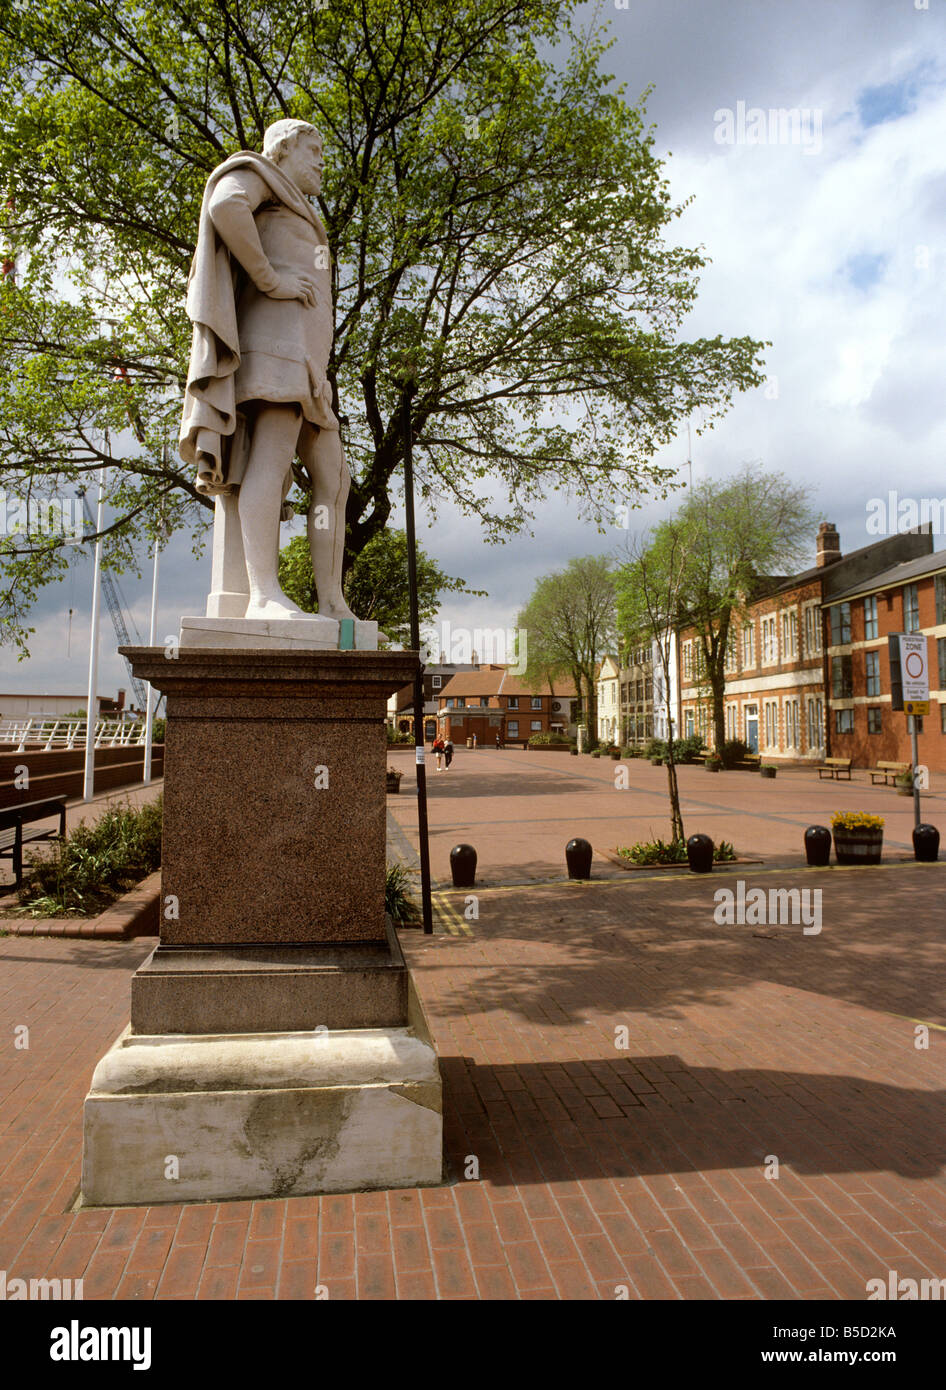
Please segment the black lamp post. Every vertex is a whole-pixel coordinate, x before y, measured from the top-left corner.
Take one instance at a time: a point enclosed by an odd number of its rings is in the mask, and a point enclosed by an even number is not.
[[[408,569],[411,647],[417,654],[418,661],[414,682],[414,714],[415,748],[423,930],[426,935],[433,933],[428,831],[426,783],[423,674],[424,668],[420,654],[419,616],[417,584],[412,451],[412,417],[411,404],[416,388],[416,380],[412,369],[405,370],[403,425],[405,511]]]

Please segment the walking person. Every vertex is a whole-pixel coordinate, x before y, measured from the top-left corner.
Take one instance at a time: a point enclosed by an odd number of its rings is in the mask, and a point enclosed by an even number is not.
[[[445,747],[444,741],[442,737],[438,735],[432,746],[432,751],[436,758],[436,770],[443,770],[442,763],[442,759],[444,755]]]
[[[445,769],[449,770],[454,754],[454,746],[452,740],[448,738],[445,742],[444,747]]]

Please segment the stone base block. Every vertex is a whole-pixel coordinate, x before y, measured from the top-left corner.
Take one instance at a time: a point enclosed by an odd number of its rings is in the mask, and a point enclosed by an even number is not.
[[[97,1066],[85,1104],[82,1200],[85,1205],[150,1205],[168,1202],[260,1198],[437,1184],[442,1181],[442,1090],[437,1058],[414,999],[411,1027],[302,1034],[121,1036]]]
[[[289,1033],[320,1028],[332,1030],[404,1026],[408,1018],[408,972],[395,930],[387,918],[387,941],[349,944],[191,947],[159,945],[132,978],[131,1023],[134,1034],[259,1033]]]
[[[308,617],[267,620],[225,616],[186,616],[181,619],[180,646],[187,648],[224,648],[270,650],[287,649],[310,650],[338,650],[340,645],[340,625],[338,620],[316,615]],[[377,651],[379,636],[377,622],[354,620],[354,650]]]

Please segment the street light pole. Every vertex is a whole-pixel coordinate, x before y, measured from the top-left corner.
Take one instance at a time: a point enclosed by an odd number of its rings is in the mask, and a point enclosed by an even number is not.
[[[423,928],[425,934],[433,933],[428,831],[425,755],[423,667],[420,650],[419,614],[417,583],[412,452],[412,401],[416,386],[413,375],[406,384],[403,440],[404,450],[405,511],[408,569],[411,647],[417,653],[413,705],[414,709],[415,751]]]

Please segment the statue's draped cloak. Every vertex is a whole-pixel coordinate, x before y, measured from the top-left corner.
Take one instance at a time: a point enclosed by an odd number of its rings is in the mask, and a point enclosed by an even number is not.
[[[321,429],[338,429],[331,405],[331,389],[324,376],[331,342],[331,294],[327,236],[323,224],[299,190],[269,158],[245,150],[229,157],[209,177],[203,196],[197,244],[188,282],[186,309],[194,327],[179,446],[182,459],[197,469],[196,489],[206,494],[232,493],[242,479],[248,447],[246,420],[238,405],[249,397],[299,403],[304,416]],[[314,309],[297,300],[269,300],[248,281],[214,225],[208,208],[222,177],[247,168],[261,177],[274,196],[268,211],[290,217],[298,234],[288,240],[311,251],[324,246],[317,304]],[[275,343],[259,335],[276,313],[282,340]],[[276,270],[314,271],[310,259],[303,265],[275,265]],[[270,252],[265,234],[261,238],[264,251]],[[302,228],[295,218],[303,218],[308,225]]]

